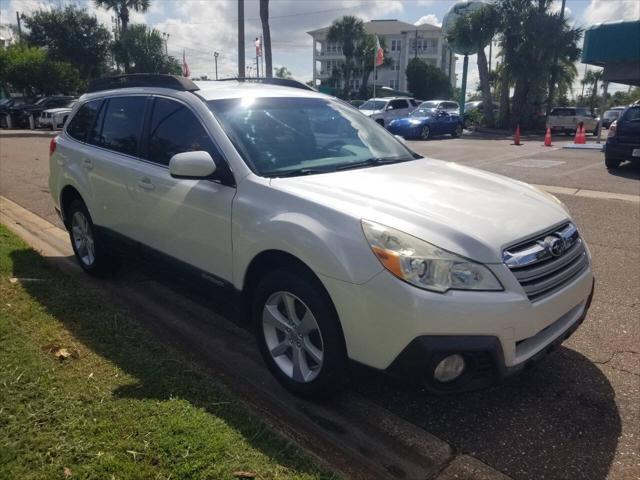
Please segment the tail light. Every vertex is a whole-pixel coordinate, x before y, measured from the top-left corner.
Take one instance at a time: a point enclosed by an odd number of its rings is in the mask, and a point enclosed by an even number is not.
[[[51,139],[49,147],[49,156],[51,157],[55,152],[57,145],[57,137],[55,137]]]
[[[616,136],[617,130],[617,121],[613,121],[610,125],[607,138],[612,138]]]

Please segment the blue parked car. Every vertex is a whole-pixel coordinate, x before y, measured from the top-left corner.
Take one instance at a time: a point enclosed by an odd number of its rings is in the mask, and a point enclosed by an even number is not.
[[[407,138],[422,139],[426,140],[434,135],[449,134],[455,138],[462,134],[463,127],[461,118],[457,109],[447,109],[445,104],[450,103],[454,104],[456,102],[432,101],[426,101],[421,104],[407,117],[394,120],[389,123],[388,130],[392,133]]]

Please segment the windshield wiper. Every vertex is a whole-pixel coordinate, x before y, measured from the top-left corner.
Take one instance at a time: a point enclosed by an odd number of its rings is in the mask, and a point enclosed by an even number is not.
[[[295,169],[269,173],[267,176],[272,178],[287,177],[299,176],[317,174],[326,173],[332,170],[312,168],[301,168],[299,169]]]
[[[373,157],[363,161],[346,164],[338,166],[334,169],[337,171],[340,170],[344,170],[362,168],[386,164],[398,163],[408,161],[413,159],[411,158],[391,158],[377,157]]]

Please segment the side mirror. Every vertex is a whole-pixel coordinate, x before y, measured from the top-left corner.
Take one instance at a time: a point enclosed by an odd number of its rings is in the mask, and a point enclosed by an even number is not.
[[[210,177],[216,170],[216,165],[213,159],[209,153],[205,151],[191,151],[176,154],[170,159],[169,166],[170,175],[175,178],[184,179],[200,179]]]
[[[394,108],[394,107],[390,105],[386,107],[386,109],[387,111],[395,109]]]

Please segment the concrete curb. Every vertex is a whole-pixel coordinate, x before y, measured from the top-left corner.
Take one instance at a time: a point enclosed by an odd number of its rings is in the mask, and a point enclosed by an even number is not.
[[[400,418],[383,408],[354,393],[349,393],[323,404],[304,401],[287,393],[267,371],[261,360],[251,334],[197,301],[179,293],[151,278],[117,279],[101,281],[84,276],[84,281],[108,293],[116,304],[122,304],[135,313],[137,319],[182,350],[194,355],[210,372],[274,429],[309,451],[318,461],[348,478],[357,479],[422,479],[509,480],[506,476],[474,458],[457,454],[450,445],[420,428]],[[74,275],[82,270],[75,262],[66,232],[0,195],[0,221],[60,268]]]

